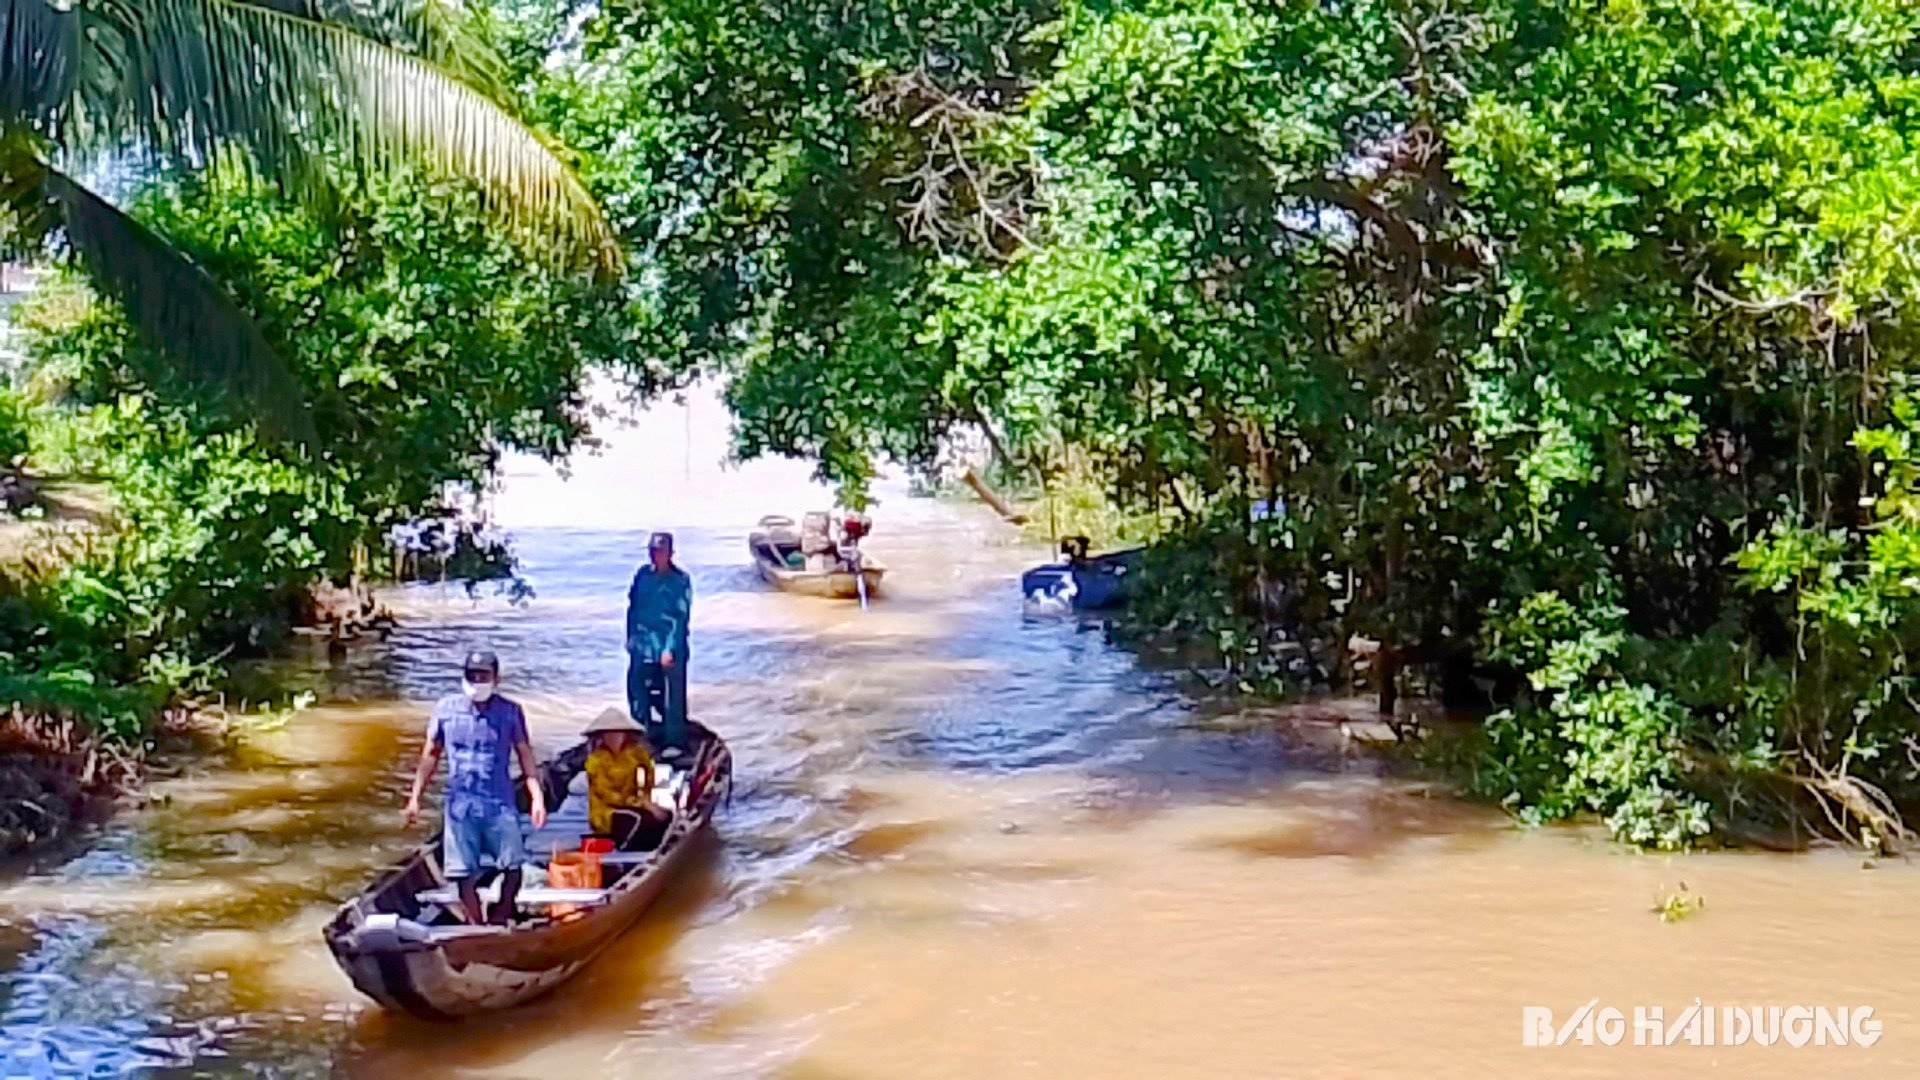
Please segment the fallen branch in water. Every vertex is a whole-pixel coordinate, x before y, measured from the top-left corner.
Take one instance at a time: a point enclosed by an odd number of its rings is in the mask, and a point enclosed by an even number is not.
[[[1883,790],[1846,772],[1844,764],[1838,770],[1827,768],[1810,754],[1804,754],[1811,775],[1796,776],[1796,781],[1813,796],[1829,823],[1840,836],[1885,854],[1900,854],[1919,837],[1905,825],[1891,797]],[[1864,834],[1857,833],[1845,823],[1849,815],[1865,828]]]

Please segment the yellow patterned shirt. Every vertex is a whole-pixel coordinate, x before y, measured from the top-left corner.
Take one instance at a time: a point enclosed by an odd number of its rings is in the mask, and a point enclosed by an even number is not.
[[[612,810],[625,808],[636,809],[648,805],[654,784],[654,763],[644,746],[631,744],[617,752],[597,748],[588,757],[584,767],[589,779],[589,823],[594,832],[604,834],[610,833]]]

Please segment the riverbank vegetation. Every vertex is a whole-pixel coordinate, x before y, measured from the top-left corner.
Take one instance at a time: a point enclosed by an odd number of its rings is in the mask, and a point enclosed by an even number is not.
[[[596,366],[639,370],[630,359],[626,288],[608,271],[613,252],[599,210],[546,139],[514,118],[484,24],[440,5],[311,6],[56,7],[27,0],[0,10],[7,76],[0,79],[10,245],[66,258],[12,313],[25,357],[0,399],[0,449],[25,454],[35,476],[61,476],[101,496],[90,520],[36,526],[0,568],[0,696],[19,725],[106,734],[134,746],[181,703],[217,690],[229,659],[265,652],[299,623],[366,615],[318,608],[366,605],[363,586],[383,575],[499,567],[497,541],[447,521],[450,498],[483,490],[508,449],[559,458],[586,438],[585,372]],[[90,154],[107,159],[122,197],[112,206],[61,170]],[[271,62],[243,65],[261,80],[224,79],[235,56],[271,45]],[[148,151],[136,163],[123,156],[129,143]]]
[[[726,0],[605,3],[577,20],[570,5],[522,2],[504,9],[517,35],[564,58],[533,73],[536,109],[590,157],[584,173],[619,198],[614,224],[645,258],[649,353],[728,380],[740,452],[806,455],[857,502],[880,459],[932,468],[953,432],[983,435],[1003,466],[1037,476],[1071,454],[1122,510],[1161,513],[1158,599],[1136,609],[1137,631],[1197,636],[1249,661],[1305,643],[1338,666],[1347,641],[1378,640],[1387,664],[1422,665],[1489,715],[1470,784],[1532,822],[1594,812],[1633,843],[1678,847],[1752,818],[1805,820],[1859,843],[1896,845],[1911,837],[1900,810],[1920,805],[1920,744],[1908,657],[1920,632],[1914,402],[1916,77],[1920,14],[1887,0],[1449,0],[1263,5],[1224,0],[988,0],[761,6]]]
[[[412,177],[355,190],[326,219],[239,177],[179,181],[137,200],[134,213],[225,282],[244,310],[283,342],[290,371],[311,402],[316,441],[299,449],[262,436],[232,399],[200,391],[145,351],[120,310],[72,276],[44,287],[22,306],[36,462],[52,472],[96,477],[111,495],[112,524],[67,535],[48,559],[27,559],[15,576],[7,644],[19,682],[10,695],[45,706],[92,713],[116,730],[132,731],[224,654],[265,650],[297,622],[315,584],[372,581],[386,569],[389,532],[442,510],[449,489],[482,489],[506,447],[558,457],[587,432],[581,383],[589,366],[618,360],[623,323],[618,295],[584,280],[550,273],[487,226],[470,192]]]

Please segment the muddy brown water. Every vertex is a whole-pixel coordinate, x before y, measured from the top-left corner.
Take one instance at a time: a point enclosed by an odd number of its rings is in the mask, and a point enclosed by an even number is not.
[[[518,463],[498,499],[537,595],[525,604],[428,586],[395,594],[403,627],[384,648],[293,659],[288,673],[323,690],[322,703],[218,760],[196,760],[157,787],[162,803],[116,818],[80,849],[0,888],[0,1074],[588,1077],[1246,1077],[1305,1075],[1911,1074],[1920,1063],[1920,875],[1900,861],[1868,868],[1844,853],[1653,856],[1622,850],[1590,829],[1516,830],[1501,816],[1353,768],[1330,773],[1271,728],[1206,714],[1091,628],[1022,614],[1013,577],[1044,554],[975,509],[885,492],[872,549],[892,568],[885,596],[871,609],[769,592],[746,564],[743,534],[761,512],[797,513],[822,498],[793,464],[712,469],[723,425],[710,398],[608,433],[608,453],[578,463],[570,479]],[[623,590],[648,528],[674,526],[696,584],[693,707],[734,745],[738,790],[710,854],[655,913],[564,989],[533,1006],[478,1022],[435,1026],[382,1013],[357,996],[327,957],[318,932],[335,905],[413,841],[398,815],[427,702],[452,684],[454,656],[472,642],[500,650],[542,748],[562,747],[580,722],[620,696]],[[1691,1004],[1873,1007],[1883,1034],[1873,1047],[1523,1047],[1521,1008],[1544,1004],[1561,1020],[1592,999],[1624,1009],[1657,1004],[1670,1020]],[[1650,909],[1683,882],[1707,904],[1697,916],[1665,924]]]

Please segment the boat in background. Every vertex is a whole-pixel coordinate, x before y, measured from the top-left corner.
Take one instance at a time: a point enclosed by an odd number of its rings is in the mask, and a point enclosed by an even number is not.
[[[844,599],[865,598],[878,590],[886,569],[858,546],[871,526],[864,516],[850,516],[842,527],[842,538],[836,542],[829,534],[830,522],[827,513],[808,513],[800,526],[786,516],[770,515],[762,518],[747,540],[750,555],[762,578],[779,589],[800,594]]]
[[[432,839],[378,877],[365,892],[345,904],[322,932],[329,949],[357,989],[387,1008],[439,1021],[515,1006],[549,992],[586,966],[599,952],[636,922],[692,861],[732,783],[732,760],[725,742],[704,726],[689,720],[690,762],[656,798],[674,809],[674,818],[659,846],[648,852],[613,852],[598,857],[605,877],[602,888],[554,888],[536,883],[546,851],[577,851],[587,830],[585,791],[569,794],[588,753],[584,741],[541,766],[541,782],[551,813],[545,827],[536,831],[523,816],[528,855],[537,862],[528,868],[517,906],[539,912],[507,926],[474,926],[463,922],[457,897],[441,872],[441,835]],[[497,895],[497,885],[480,889],[484,899]]]
[[[1022,575],[1021,590],[1029,605],[1034,607],[1095,611],[1120,607],[1130,598],[1132,581],[1145,548],[1134,548],[1092,556],[1087,553],[1091,542],[1085,537],[1068,537],[1061,542],[1062,562],[1030,569]]]

